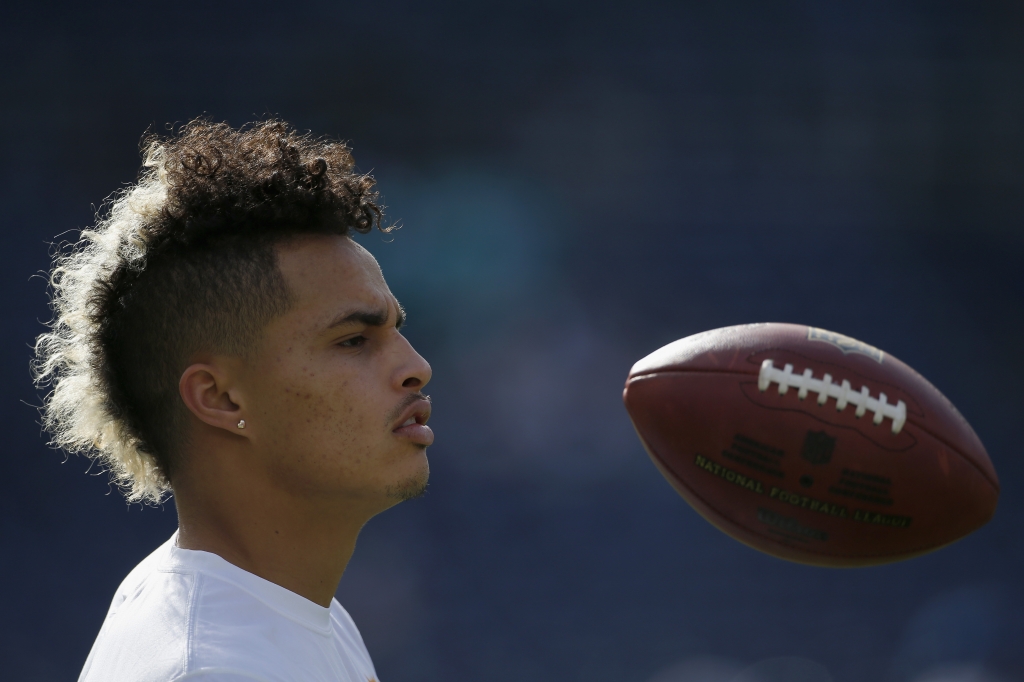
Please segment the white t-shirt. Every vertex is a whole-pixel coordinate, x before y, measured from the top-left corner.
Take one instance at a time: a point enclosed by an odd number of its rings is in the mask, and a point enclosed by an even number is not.
[[[257,680],[263,682],[374,682],[377,678],[369,655],[353,621],[336,599],[326,609],[288,590],[237,567],[212,553],[177,548],[177,533],[144,560],[122,581],[80,676],[79,682],[240,682]]]

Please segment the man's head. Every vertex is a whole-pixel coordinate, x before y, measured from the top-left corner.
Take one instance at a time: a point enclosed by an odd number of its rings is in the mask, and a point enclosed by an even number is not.
[[[420,390],[430,379],[430,367],[399,332],[405,314],[388,288],[373,257],[349,238],[333,235],[307,235],[277,245],[277,264],[293,301],[289,309],[266,324],[257,347],[245,357],[199,351],[179,379],[180,396],[198,423],[193,425],[205,446],[222,450],[237,449],[247,472],[280,491],[312,501],[339,497],[374,511],[423,491],[428,473],[425,450],[434,437],[425,423],[431,406]],[[185,460],[181,477],[211,470],[207,467],[193,467]]]
[[[381,210],[371,177],[354,173],[352,156],[344,144],[305,137],[274,120],[239,130],[201,120],[188,124],[174,138],[149,140],[141,181],[114,199],[106,216],[56,261],[52,279],[55,316],[51,331],[37,341],[37,380],[54,386],[45,403],[44,422],[57,446],[98,457],[130,491],[129,499],[158,500],[187,466],[196,432],[244,440],[264,457],[277,447],[279,474],[299,486],[343,484],[385,487],[401,498],[425,483],[424,444],[384,423],[429,381],[430,369],[397,331],[402,314],[371,256],[348,238],[351,231],[367,232],[380,225]],[[368,470],[399,451],[414,455],[386,472]],[[337,316],[356,315],[327,330]],[[234,411],[242,415],[229,424],[222,419]]]

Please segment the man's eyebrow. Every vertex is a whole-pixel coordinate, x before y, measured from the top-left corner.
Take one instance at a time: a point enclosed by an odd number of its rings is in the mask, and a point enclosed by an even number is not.
[[[342,313],[328,324],[326,329],[332,329],[337,327],[355,324],[360,324],[373,327],[382,327],[387,323],[389,316],[389,312],[386,308],[381,310],[360,310]],[[406,314],[404,309],[401,304],[397,304],[397,319],[395,325],[396,328],[400,328],[404,323],[406,319]]]

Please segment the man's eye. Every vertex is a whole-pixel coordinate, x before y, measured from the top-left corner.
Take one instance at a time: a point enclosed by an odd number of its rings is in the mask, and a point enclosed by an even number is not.
[[[358,348],[363,346],[367,340],[365,336],[357,336],[346,340],[342,341],[337,344],[338,345],[345,348]]]

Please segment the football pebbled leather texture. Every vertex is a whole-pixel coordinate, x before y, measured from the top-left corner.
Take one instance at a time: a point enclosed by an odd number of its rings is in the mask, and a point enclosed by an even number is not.
[[[796,324],[762,323],[711,330],[669,344],[636,363],[627,379],[623,398],[634,427],[655,465],[683,498],[718,529],[754,548],[783,559],[822,566],[853,567],[898,561],[929,552],[961,538],[985,524],[994,513],[999,493],[998,477],[981,441],[950,401],[917,372],[887,353],[845,335]]]

